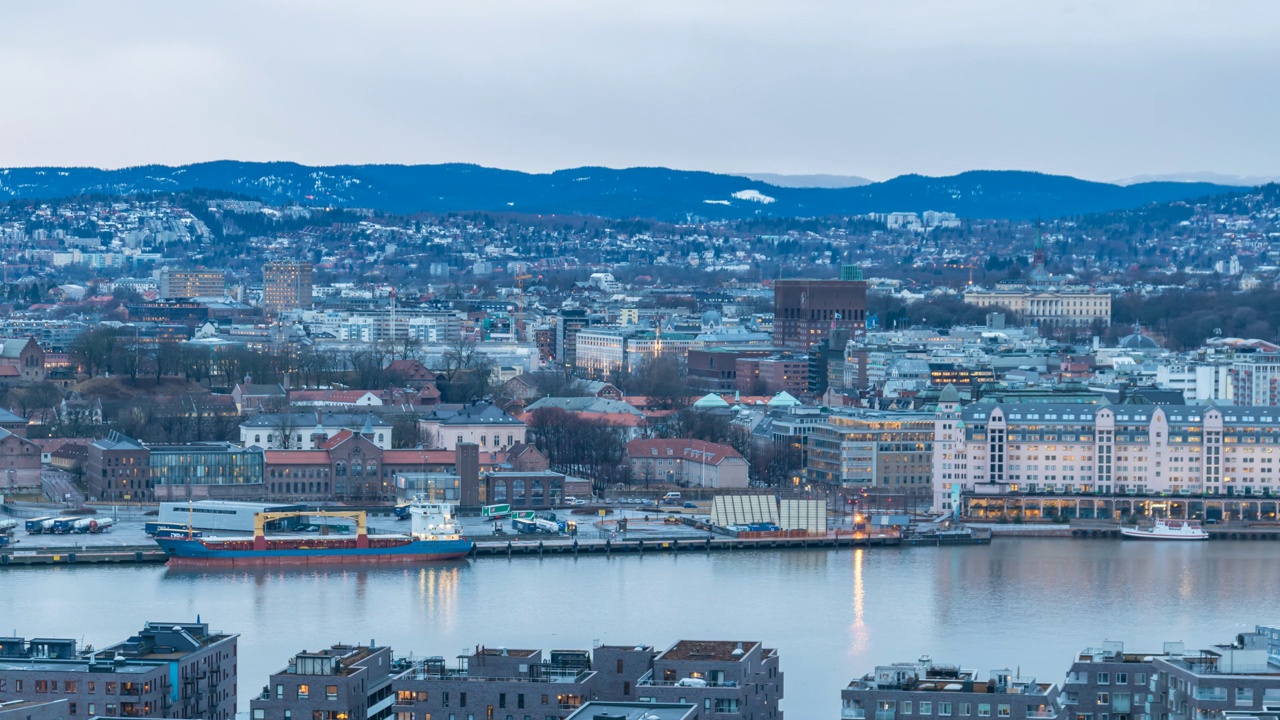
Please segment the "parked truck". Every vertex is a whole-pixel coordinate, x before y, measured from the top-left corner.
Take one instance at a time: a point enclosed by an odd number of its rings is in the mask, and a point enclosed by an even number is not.
[[[25,520],[25,529],[28,534],[39,534],[44,532],[44,524],[49,521],[51,529],[54,518],[48,517],[38,517]]]
[[[52,531],[55,534],[68,534],[74,531],[76,523],[87,518],[77,517],[61,517],[53,520]]]
[[[0,519],[0,536],[5,536],[12,535],[15,531],[18,525],[17,520],[7,519]]]

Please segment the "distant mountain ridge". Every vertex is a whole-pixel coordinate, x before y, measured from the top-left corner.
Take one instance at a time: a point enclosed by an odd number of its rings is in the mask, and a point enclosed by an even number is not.
[[[480,211],[594,215],[615,218],[638,217],[677,221],[690,218],[733,219],[761,216],[800,217],[895,212],[949,211],[963,217],[1026,219],[1109,211],[1238,191],[1240,187],[1210,183],[1147,182],[1124,186],[1024,171],[971,171],[948,177],[905,175],[887,181],[846,188],[782,187],[741,176],[655,167],[618,169],[586,167],[536,174],[464,164],[307,166],[286,162],[215,161],[175,167],[155,165],[108,170],[89,168],[0,168],[0,199],[47,199],[86,194],[128,195],[147,192],[205,189],[241,193],[273,203],[371,208],[394,213]]]

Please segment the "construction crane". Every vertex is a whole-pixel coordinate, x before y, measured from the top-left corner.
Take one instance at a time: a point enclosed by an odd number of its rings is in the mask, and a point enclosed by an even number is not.
[[[516,267],[515,281],[516,281],[518,293],[518,306],[515,327],[513,327],[513,331],[517,344],[521,339],[521,335],[523,328],[523,321],[525,297],[524,298],[523,285],[524,281],[533,277],[533,276],[527,273],[524,263],[519,263]]]

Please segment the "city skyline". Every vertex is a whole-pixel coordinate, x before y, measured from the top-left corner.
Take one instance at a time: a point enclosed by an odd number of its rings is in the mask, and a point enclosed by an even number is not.
[[[1025,5],[992,0],[958,6],[930,1],[891,6],[839,3],[650,3],[641,8],[566,2],[551,5],[443,6],[391,3],[356,10],[339,5],[310,6],[305,14],[289,3],[133,6],[130,12],[79,2],[6,9],[0,56],[12,70],[5,90],[15,111],[0,118],[0,132],[25,139],[0,155],[0,166],[179,164],[224,158],[311,163],[462,162],[540,172],[583,165],[675,167],[723,172],[829,173],[881,180],[906,173],[945,175],[972,169],[1025,169],[1103,180],[1207,171],[1239,176],[1272,177],[1280,166],[1280,148],[1267,130],[1277,101],[1256,90],[1279,69],[1270,45],[1280,9],[1262,2],[1203,7],[1194,3],[1143,3],[1101,8],[1064,3]]]

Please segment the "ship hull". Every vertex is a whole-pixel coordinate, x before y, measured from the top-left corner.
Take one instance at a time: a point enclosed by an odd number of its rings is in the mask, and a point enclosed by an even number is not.
[[[156,538],[156,542],[165,552],[171,565],[229,566],[246,565],[365,564],[437,562],[465,558],[471,551],[474,543],[468,539],[446,540],[414,540],[395,545],[363,548],[314,546],[302,548],[272,547],[264,549],[227,549],[217,541],[177,538]]]

